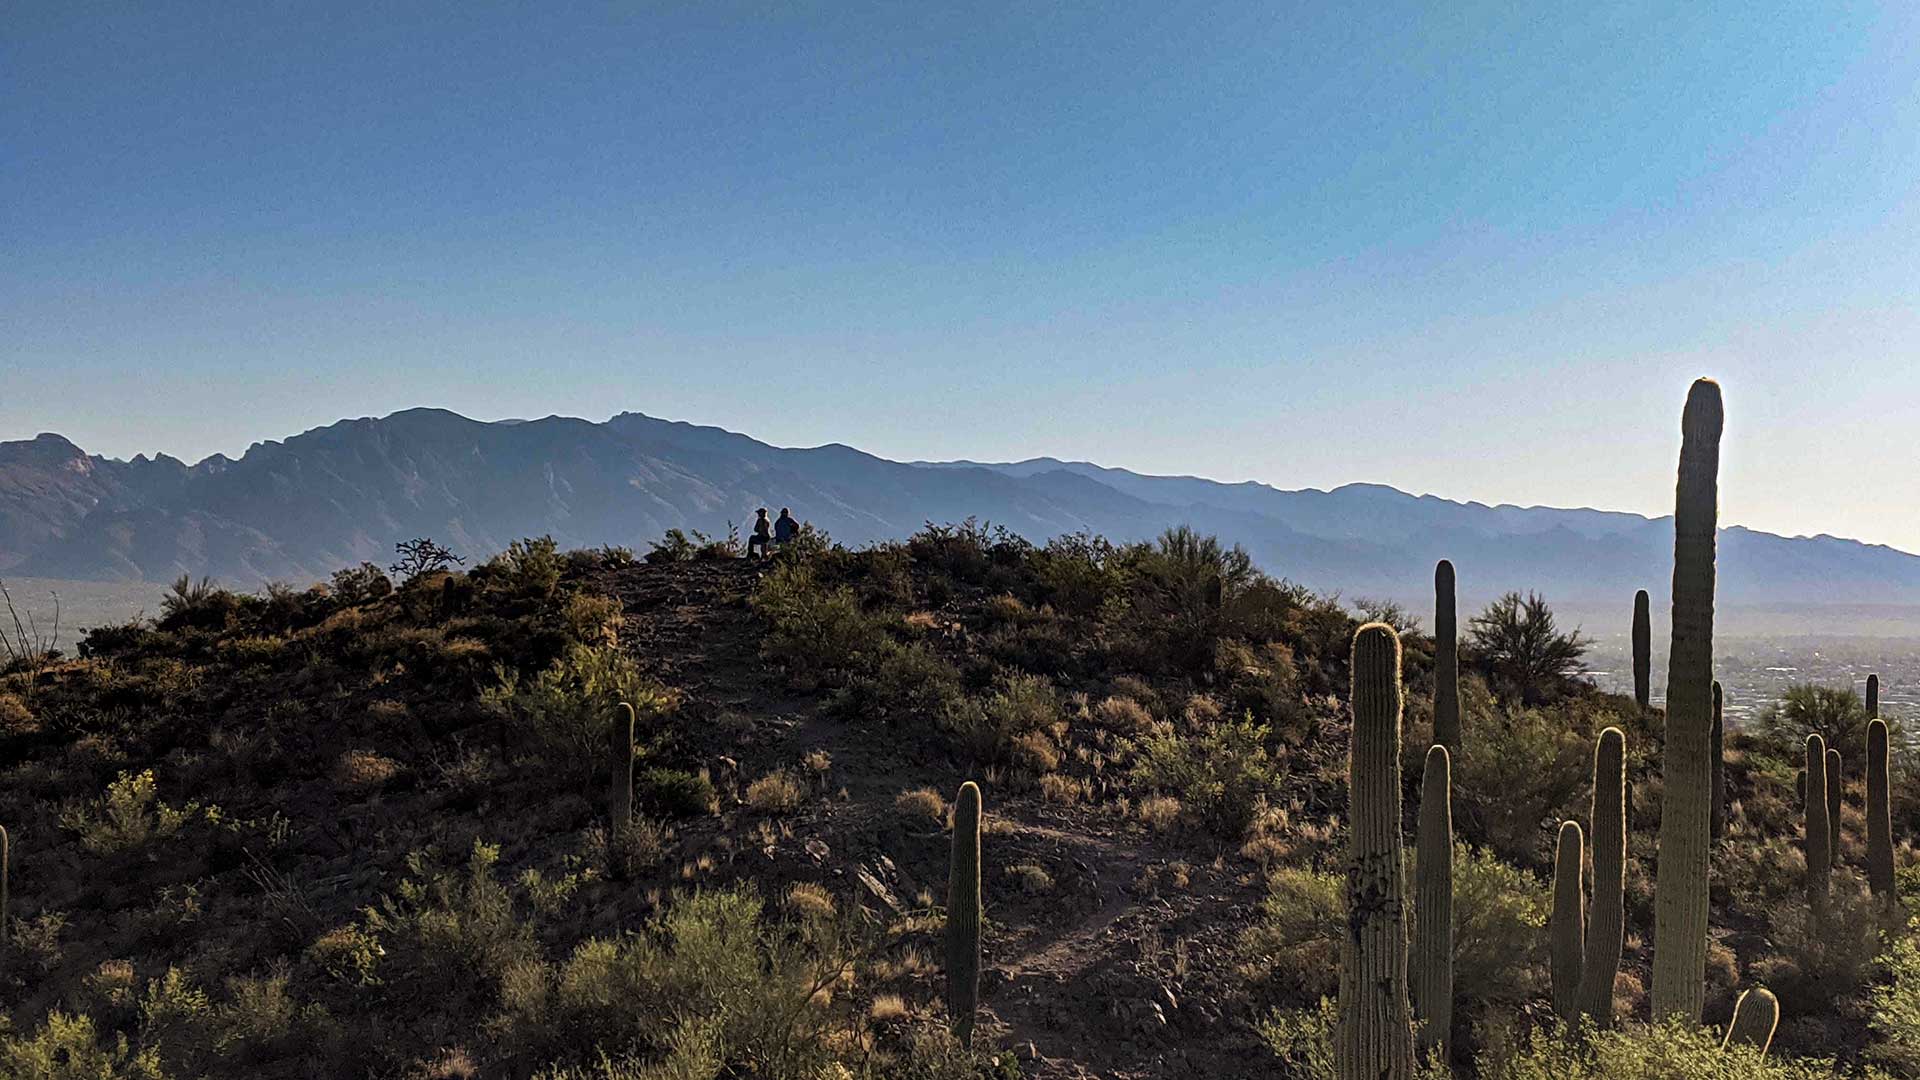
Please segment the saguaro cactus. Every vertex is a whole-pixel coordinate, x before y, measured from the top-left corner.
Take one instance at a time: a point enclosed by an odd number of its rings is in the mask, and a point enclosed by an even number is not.
[[[1826,750],[1822,737],[1818,733],[1808,735],[1805,746],[1804,847],[1806,870],[1806,886],[1809,903],[1816,908],[1823,907],[1827,897],[1831,862]]]
[[[1553,887],[1553,904],[1550,920],[1550,969],[1553,1009],[1563,1022],[1572,1023],[1579,1014],[1579,992],[1585,949],[1585,900],[1582,878],[1584,858],[1583,833],[1577,821],[1562,821],[1557,840]]]
[[[6,930],[8,907],[8,877],[10,862],[10,835],[4,826],[0,826],[0,973],[5,973],[6,950],[5,946],[7,938]]]
[[[1875,674],[1870,674],[1867,681],[1866,706],[1869,718],[1879,718],[1879,676]]]
[[[1643,588],[1635,593],[1632,626],[1632,656],[1635,700],[1641,710],[1650,708],[1651,626],[1650,621],[1650,596]]]
[[[1446,748],[1450,756],[1460,752],[1462,738],[1458,690],[1458,654],[1455,569],[1449,560],[1437,562],[1435,573],[1436,608],[1435,613],[1435,647],[1434,742]]]
[[[1829,866],[1838,868],[1842,865],[1840,846],[1842,796],[1844,785],[1843,758],[1839,751],[1830,747],[1825,752],[1825,768]]]
[[[1733,1016],[1723,1040],[1723,1050],[1733,1046],[1744,1045],[1756,1047],[1763,1057],[1768,1049],[1779,1019],[1779,1004],[1777,998],[1765,988],[1754,988],[1743,992],[1737,1000]]]
[[[1656,883],[1652,1016],[1656,1021],[1677,1013],[1697,1025],[1704,1005],[1710,835],[1711,701],[1718,458],[1724,416],[1719,386],[1703,378],[1692,385],[1683,415],[1683,437],[1676,484],[1675,547],[1663,779],[1664,791]]]
[[[1390,625],[1373,622],[1361,627],[1354,637],[1351,660],[1353,721],[1349,773],[1350,852],[1346,870],[1347,933],[1342,943],[1339,989],[1339,1021],[1335,1042],[1335,1071],[1340,1080],[1411,1080],[1414,1056],[1408,994],[1401,816],[1400,764],[1402,699],[1400,641]]]
[[[616,838],[628,831],[631,825],[633,793],[633,746],[635,730],[635,713],[630,703],[621,702],[611,725],[609,748],[609,762],[611,774],[609,794],[609,812],[613,834]]]
[[[1444,1049],[1451,1031],[1454,981],[1453,836],[1450,803],[1450,754],[1444,745],[1431,746],[1424,762],[1416,848],[1415,915],[1412,1002],[1419,1023],[1417,1040],[1420,1050]]]
[[[1890,803],[1890,743],[1888,726],[1884,720],[1875,718],[1869,721],[1867,732],[1866,792],[1867,878],[1874,897],[1886,900],[1895,897],[1895,886]]]
[[[1625,735],[1618,727],[1608,727],[1601,732],[1595,750],[1590,832],[1593,886],[1579,996],[1581,1010],[1603,1029],[1611,1025],[1613,1018],[1613,987],[1624,949],[1625,927],[1624,901],[1627,836],[1627,803],[1624,761]]]
[[[1711,776],[1711,837],[1717,840],[1724,836],[1726,825],[1726,801],[1723,712],[1724,708],[1724,695],[1721,683],[1716,680],[1712,687]]]
[[[982,796],[977,784],[970,780],[962,784],[954,804],[952,847],[946,929],[949,1020],[954,1034],[970,1048],[979,997],[980,945],[982,920],[981,855]]]

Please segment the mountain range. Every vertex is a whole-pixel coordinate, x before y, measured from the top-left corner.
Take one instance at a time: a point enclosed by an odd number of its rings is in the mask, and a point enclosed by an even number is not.
[[[1393,599],[1424,609],[1433,562],[1445,556],[1459,566],[1463,604],[1509,589],[1537,589],[1568,609],[1610,612],[1641,586],[1663,598],[1671,559],[1671,520],[1618,512],[1455,502],[1361,482],[1326,491],[1153,475],[1047,458],[1011,463],[890,461],[843,445],[784,449],[717,428],[624,413],[602,423],[563,417],[481,423],[441,409],[412,409],[380,418],[350,419],[191,465],[163,454],[124,461],[91,455],[57,434],[0,444],[0,575],[83,581],[166,581],[185,572],[241,586],[320,579],[346,564],[389,561],[396,541],[427,535],[470,557],[485,557],[518,538],[551,533],[564,547],[616,544],[643,550],[670,527],[724,534],[730,522],[746,526],[757,506],[787,507],[850,546],[904,537],[928,523],[980,518],[1037,541],[1082,530],[1121,540],[1148,538],[1183,523],[1244,545],[1264,569],[1318,589]],[[1727,607],[1920,609],[1920,555],[1828,536],[1786,537],[1730,526],[1720,533],[1719,596]]]

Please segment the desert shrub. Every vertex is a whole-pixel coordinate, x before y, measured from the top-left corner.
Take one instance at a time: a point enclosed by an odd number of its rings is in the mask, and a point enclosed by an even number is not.
[[[706,773],[667,768],[648,768],[636,777],[636,793],[642,805],[655,813],[669,817],[695,817],[714,813],[718,805],[718,796],[712,780]]]
[[[383,786],[399,774],[402,768],[398,762],[379,753],[363,749],[351,749],[342,753],[336,760],[332,773],[333,780],[342,787],[358,790],[369,790]]]
[[[518,599],[543,599],[549,597],[558,586],[561,576],[562,564],[555,540],[550,536],[514,540],[505,551],[495,556],[479,568],[475,575],[485,581],[489,588]]]
[[[393,591],[392,582],[381,568],[369,562],[362,562],[359,566],[341,569],[333,573],[330,580],[330,592],[337,604],[343,607],[352,607],[383,598]]]
[[[1875,1058],[1900,1075],[1920,1075],[1920,920],[1909,922],[1906,933],[1890,937],[1888,951],[1880,958],[1885,981],[1872,989],[1872,1008],[1868,1011],[1876,1042],[1872,1052]]]
[[[852,591],[846,587],[823,587],[810,563],[779,563],[763,577],[754,594],[752,605],[771,625],[762,645],[763,656],[786,669],[791,680],[803,685],[815,683],[828,674],[853,666],[857,658],[876,651],[885,639],[874,620],[862,612]]]
[[[580,592],[569,596],[561,611],[561,622],[569,637],[584,644],[611,646],[617,642],[618,633],[624,622],[623,608],[617,599],[594,593]]]
[[[1752,740],[1763,753],[1789,761],[1799,760],[1808,733],[1819,733],[1828,747],[1839,750],[1850,766],[1865,760],[1865,730],[1868,719],[1864,702],[1851,687],[1830,687],[1812,684],[1798,684],[1786,689],[1779,700],[1762,708],[1752,725]]]
[[[1124,734],[1137,735],[1149,730],[1153,723],[1153,717],[1143,705],[1131,698],[1114,695],[1104,698],[1093,707],[1092,714],[1095,723],[1108,730]]]
[[[1875,962],[1882,949],[1882,933],[1897,926],[1852,873],[1834,872],[1830,884],[1830,894],[1825,911],[1814,911],[1801,896],[1781,901],[1767,911],[1771,939],[1777,951],[1754,964],[1754,976],[1780,996],[1784,1015],[1814,1014],[1859,992],[1875,974]]]
[[[667,529],[661,540],[653,543],[645,556],[647,563],[659,563],[709,561],[738,557],[741,553],[736,529],[730,527],[729,537],[717,540],[698,530]]]
[[[37,720],[25,701],[16,695],[6,692],[0,692],[0,739],[30,734],[38,730]]]
[[[143,770],[139,774],[122,772],[93,803],[68,808],[61,816],[62,826],[77,834],[85,849],[96,854],[107,855],[139,848],[151,842],[171,838],[207,811],[197,802],[176,808],[159,801],[153,770]]]
[[[31,1036],[0,1035],[0,1073],[14,1080],[165,1080],[159,1055],[150,1049],[133,1052],[124,1033],[103,1042],[93,1020],[86,1015],[75,1016],[56,1009],[48,1014],[41,1026]]]
[[[1280,1075],[1287,1080],[1338,1080],[1335,1064],[1333,1041],[1338,1022],[1338,1004],[1330,997],[1324,997],[1312,1008],[1273,1011],[1255,1026],[1258,1036],[1278,1058],[1281,1066]],[[1448,1080],[1453,1074],[1442,1064],[1416,1063],[1414,1080]]]
[[[1215,669],[1218,677],[1226,683],[1232,711],[1249,714],[1282,732],[1297,737],[1306,733],[1295,728],[1305,713],[1293,653],[1284,643],[1270,642],[1255,646],[1235,640],[1223,640],[1216,646]]]
[[[1498,688],[1520,704],[1537,704],[1559,695],[1567,679],[1585,669],[1583,658],[1589,642],[1578,631],[1560,632],[1548,603],[1537,594],[1508,592],[1469,620],[1467,637]]]
[[[895,808],[910,818],[930,820],[934,824],[944,823],[947,815],[947,804],[941,793],[930,787],[901,791],[895,798]]]
[[[575,776],[590,772],[601,757],[618,704],[629,703],[642,721],[668,713],[678,706],[677,693],[642,674],[633,659],[614,647],[574,644],[551,666],[526,681],[519,673],[502,668],[497,671],[497,684],[484,692],[481,701],[501,716],[514,720],[564,775]]]
[[[376,973],[390,999],[414,1010],[429,1002],[451,1014],[478,1010],[515,966],[538,958],[531,928],[516,918],[511,894],[495,877],[499,847],[475,840],[464,868],[437,866],[425,852],[411,852],[406,861],[408,874],[396,891],[365,911],[365,929],[380,946]]]
[[[1134,545],[1125,549],[1122,560],[1128,574],[1130,608],[1152,654],[1163,656],[1177,668],[1198,673],[1212,662],[1216,643],[1226,626],[1224,614],[1232,600],[1260,577],[1244,547],[1224,547],[1217,537],[1199,534],[1186,525],[1167,530],[1153,545]]]
[[[215,585],[208,577],[196,582],[188,575],[183,575],[172,583],[161,602],[162,617],[157,625],[160,630],[177,630],[185,628],[217,630],[226,628],[245,607],[248,598]]]
[[[922,723],[947,716],[966,699],[959,670],[919,641],[903,644],[885,639],[876,651],[874,662],[850,674],[845,684],[835,693],[834,708],[841,715],[853,718],[868,718],[893,723]]]
[[[1237,721],[1221,723],[1191,737],[1171,732],[1148,736],[1138,743],[1134,779],[1146,787],[1177,795],[1205,826],[1223,836],[1242,837],[1281,776],[1281,768],[1267,748],[1269,729],[1246,716]]]
[[[376,937],[358,924],[350,923],[325,932],[309,944],[304,954],[305,959],[328,977],[353,986],[371,985],[377,981],[377,969],[384,950]]]
[[[1507,1029],[1495,1029],[1479,1061],[1480,1075],[1488,1080],[1780,1080],[1813,1080],[1842,1074],[1831,1059],[1785,1059],[1777,1055],[1763,1059],[1756,1049],[1744,1046],[1721,1048],[1721,1032],[1675,1019],[1662,1027],[1636,1024],[1609,1031],[1584,1030],[1580,1039],[1569,1039],[1565,1032],[1546,1027],[1523,1035]]]
[[[1018,673],[1001,675],[985,698],[964,700],[939,719],[977,759],[1001,761],[1044,773],[1058,766],[1058,749],[1054,742],[1054,729],[1060,722],[1060,703],[1050,681],[1042,676]]]
[[[1030,543],[1005,528],[969,518],[958,524],[937,525],[931,522],[907,540],[906,548],[914,563],[956,582],[973,584],[984,583],[993,567],[1007,567],[1023,561],[1031,548]]]
[[[1456,768],[1455,787],[1462,792],[1486,794],[1466,801],[1461,823],[1507,858],[1532,866],[1540,865],[1550,825],[1575,814],[1577,797],[1585,791],[1591,777],[1591,743],[1582,734],[1567,730],[1558,718],[1536,709],[1498,711],[1474,725]]]
[[[1117,564],[1115,547],[1103,537],[1082,532],[1055,537],[1032,555],[1034,575],[1045,601],[1061,611],[1083,616],[1096,614],[1109,600],[1121,595],[1125,580]]]
[[[1311,1001],[1333,993],[1337,988],[1340,943],[1345,932],[1346,920],[1343,879],[1339,874],[1302,867],[1283,867],[1269,875],[1267,895],[1262,899],[1255,922],[1242,935],[1242,945],[1251,969],[1269,989],[1291,1000]]]

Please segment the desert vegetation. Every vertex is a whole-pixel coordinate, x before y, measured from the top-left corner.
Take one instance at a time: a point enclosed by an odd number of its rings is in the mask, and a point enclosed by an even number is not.
[[[1262,572],[1233,544],[1183,528],[1134,544],[1075,534],[1040,544],[977,522],[932,525],[903,542],[848,549],[813,531],[766,562],[741,560],[736,541],[670,534],[643,558],[621,548],[568,552],[535,537],[470,568],[432,541],[409,541],[392,573],[363,563],[314,586],[242,594],[182,578],[157,618],[91,629],[71,656],[18,636],[0,680],[0,1006],[0,1074],[33,1078],[357,1076],[570,1078],[1145,1075],[1652,1077],[1920,1075],[1920,958],[1906,914],[1920,892],[1914,762],[1900,723],[1843,688],[1797,687],[1746,730],[1724,730],[1711,668],[1712,506],[1704,417],[1689,411],[1667,709],[1598,691],[1582,677],[1583,639],[1556,626],[1548,598],[1515,591],[1477,614],[1453,611],[1457,568],[1437,568],[1434,619],[1365,601],[1355,607]],[[1646,598],[1621,597],[1643,667]]]

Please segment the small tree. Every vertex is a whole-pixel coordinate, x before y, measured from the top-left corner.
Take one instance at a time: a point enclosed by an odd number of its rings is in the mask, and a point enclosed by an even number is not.
[[[464,557],[457,555],[430,538],[417,538],[395,544],[400,559],[390,567],[390,572],[400,577],[404,584],[425,573],[444,570],[454,565],[465,565]]]
[[[1558,690],[1560,682],[1585,670],[1583,658],[1589,643],[1577,630],[1562,633],[1556,626],[1552,610],[1539,594],[1508,592],[1470,620],[1468,635],[1497,684],[1526,704],[1538,704]]]

